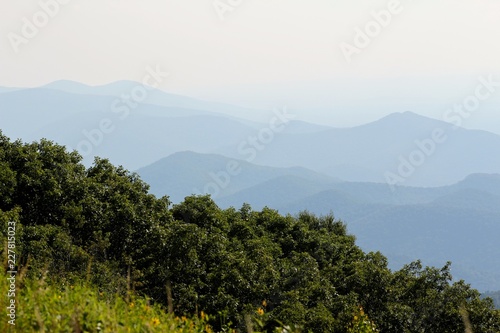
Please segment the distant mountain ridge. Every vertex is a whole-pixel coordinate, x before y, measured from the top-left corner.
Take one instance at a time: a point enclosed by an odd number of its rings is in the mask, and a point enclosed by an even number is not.
[[[281,213],[296,214],[301,211],[306,210],[319,214],[333,213],[347,223],[349,230],[357,236],[359,244],[367,250],[382,250],[395,268],[414,259],[420,258],[432,265],[440,265],[449,260],[453,261],[457,277],[466,279],[482,290],[500,290],[500,251],[496,234],[500,234],[500,174],[474,174],[453,185],[433,188],[397,187],[393,191],[387,184],[339,181],[306,169],[269,168],[238,161],[243,166],[241,173],[229,179],[227,185],[218,192],[214,199],[223,208],[233,207],[240,208],[245,201],[255,209],[261,209],[266,206],[276,209]],[[216,183],[211,176],[223,171],[230,159],[220,155],[184,152],[172,155],[138,171],[141,178],[152,184],[151,191],[157,195],[169,195],[174,203],[193,193],[193,188],[202,189],[206,184]]]
[[[99,86],[89,86],[70,81],[58,81],[38,88],[0,90],[0,116],[3,131],[11,137],[30,141],[45,137],[85,152],[85,162],[90,165],[94,156],[108,156],[113,163],[122,165],[129,169],[139,169],[175,152],[191,150],[201,153],[214,153],[237,159],[247,159],[242,154],[241,144],[251,138],[258,138],[269,129],[270,123],[260,123],[237,117],[249,113],[253,110],[219,103],[208,102],[164,92],[156,89],[148,90],[146,100],[128,106],[122,98],[140,84],[132,81],[121,81]],[[389,115],[371,123],[349,128],[336,128],[291,120],[269,140],[263,145],[257,142],[255,158],[248,158],[250,162],[264,166],[283,167],[301,166],[333,177],[351,181],[386,182],[389,174],[398,177],[397,185],[418,186],[440,186],[454,184],[472,173],[500,173],[500,136],[489,132],[459,128],[442,121],[424,117],[411,112],[403,112]],[[441,129],[446,140],[433,146],[431,154],[423,154],[421,146],[431,138],[435,129]],[[425,160],[413,168],[410,175],[401,175],[401,166],[417,154]],[[105,133],[99,128],[102,121],[109,125],[109,131]],[[270,110],[270,120],[274,116]]]
[[[137,171],[145,181],[151,185],[151,192],[158,196],[169,195],[173,202],[181,202],[187,195],[208,193],[216,198],[231,195],[241,190],[272,179],[287,176],[296,176],[313,182],[328,184],[339,180],[300,167],[284,168],[275,168],[255,165],[242,160],[237,160],[213,154],[202,154],[186,151],[173,154]],[[227,171],[228,167],[231,163],[235,163],[234,172]]]
[[[410,112],[399,114],[392,114],[372,123],[350,128],[336,129],[299,136],[286,135],[260,154],[254,163],[276,166],[299,165],[350,181],[387,182],[386,174],[391,173],[404,179],[399,185],[418,186],[439,186],[453,184],[472,173],[500,173],[500,136],[488,132],[458,128],[448,123],[420,116]],[[432,143],[431,153],[423,152],[421,147],[432,139],[434,129],[442,131],[443,143]],[[398,171],[403,163],[407,163],[416,153],[420,161],[416,162],[410,176],[403,175]],[[225,156],[231,156],[231,151],[217,151]]]

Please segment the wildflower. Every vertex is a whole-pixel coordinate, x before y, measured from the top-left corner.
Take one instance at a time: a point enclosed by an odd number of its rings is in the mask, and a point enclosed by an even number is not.
[[[206,314],[202,311],[201,310],[200,316],[202,320],[205,320],[206,316]]]
[[[262,308],[258,308],[257,313],[262,316],[264,314],[264,310]]]
[[[267,304],[266,300],[263,300],[262,305],[264,307],[268,306],[267,305]]]
[[[159,318],[155,317],[154,317],[151,322],[152,322],[153,326],[156,326],[160,324],[160,322]]]
[[[132,301],[129,305],[130,308],[134,308],[135,305]]]

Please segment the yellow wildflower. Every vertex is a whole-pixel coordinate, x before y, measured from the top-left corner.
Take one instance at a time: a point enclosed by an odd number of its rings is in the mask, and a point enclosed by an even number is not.
[[[262,308],[258,308],[257,313],[262,316],[264,314],[264,310]]]
[[[152,322],[153,326],[156,326],[160,324],[160,322],[159,318],[155,317],[154,317],[151,322]]]

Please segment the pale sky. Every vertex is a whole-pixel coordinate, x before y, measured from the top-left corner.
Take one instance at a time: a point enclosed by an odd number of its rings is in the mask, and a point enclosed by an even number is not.
[[[60,0],[24,1],[2,0],[0,7],[0,86],[37,86],[61,79],[72,80],[94,85],[125,79],[139,81],[143,78],[147,66],[160,66],[171,73],[161,88],[166,91],[199,98],[267,109],[286,106],[295,110],[301,119],[341,126],[346,126],[374,120],[388,113],[407,110],[440,119],[445,111],[474,92],[478,77],[492,75],[500,83],[500,0],[391,0],[387,1],[279,0]],[[500,86],[463,125],[468,127],[500,132]],[[347,44],[355,46],[356,29],[376,28],[367,46],[358,47],[348,63],[340,47]],[[376,21],[372,13],[391,12],[384,26]],[[213,3],[227,9],[224,13],[216,10]],[[25,26],[35,24],[36,32]]]

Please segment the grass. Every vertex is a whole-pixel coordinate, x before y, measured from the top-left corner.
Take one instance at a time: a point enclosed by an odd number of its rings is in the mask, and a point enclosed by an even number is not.
[[[2,313],[0,317],[0,332],[7,332],[114,332],[163,332],[182,333],[213,332],[207,323],[208,317],[202,312],[195,318],[176,317],[167,313],[163,308],[157,305],[151,305],[148,299],[131,295],[128,301],[116,295],[107,295],[83,283],[67,286],[53,286],[46,283],[43,278],[39,280],[25,279],[21,271],[16,278],[16,289],[15,296],[16,304],[15,325],[10,325],[7,310],[11,298],[6,296],[9,292],[9,275],[3,269],[0,275],[0,293],[4,296],[0,298],[0,306]]]

